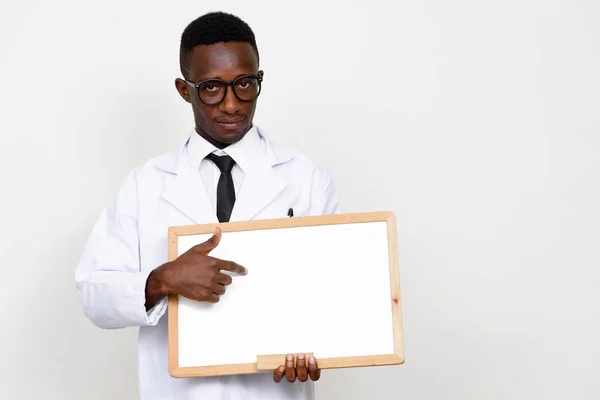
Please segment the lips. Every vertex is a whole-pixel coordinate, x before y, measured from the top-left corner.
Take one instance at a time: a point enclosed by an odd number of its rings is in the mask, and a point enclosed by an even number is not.
[[[235,130],[241,127],[242,123],[245,119],[245,117],[237,117],[233,118],[221,118],[216,120],[216,124],[217,123],[221,126],[227,130]]]

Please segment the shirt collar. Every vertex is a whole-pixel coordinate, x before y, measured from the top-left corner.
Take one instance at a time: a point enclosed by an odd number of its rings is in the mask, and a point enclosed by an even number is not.
[[[191,133],[189,142],[187,148],[190,164],[194,170],[199,170],[201,163],[209,154],[214,153],[218,155],[228,155],[232,157],[245,174],[252,165],[254,159],[259,155],[260,145],[260,138],[256,127],[254,125],[245,135],[241,140],[221,150],[217,148],[202,137],[195,131]]]

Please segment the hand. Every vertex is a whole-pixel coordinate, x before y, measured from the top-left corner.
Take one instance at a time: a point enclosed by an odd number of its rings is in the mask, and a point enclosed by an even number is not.
[[[217,303],[221,296],[225,294],[226,287],[232,283],[232,277],[222,272],[224,270],[234,272],[241,275],[246,275],[248,270],[234,262],[222,260],[207,255],[218,246],[221,238],[221,229],[217,228],[214,235],[205,242],[193,247],[173,261],[165,264],[153,271],[149,276],[146,287],[146,307],[150,308],[157,298],[169,294],[178,294],[193,300]]]
[[[300,354],[296,357],[298,362],[294,363],[294,357],[292,354],[288,354],[286,358],[285,365],[280,365],[274,372],[273,377],[274,381],[278,383],[282,381],[284,374],[288,381],[289,382],[295,382],[296,378],[301,382],[306,382],[310,376],[312,381],[317,381],[320,377],[320,370],[317,361],[315,357],[310,357],[308,360],[308,368],[306,365],[306,358],[304,354]],[[295,363],[297,367],[294,367]]]

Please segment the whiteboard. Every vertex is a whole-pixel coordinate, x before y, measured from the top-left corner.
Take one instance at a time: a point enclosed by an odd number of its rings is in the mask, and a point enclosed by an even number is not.
[[[194,301],[181,296],[169,296],[169,368],[171,375],[178,377],[242,374],[264,372],[257,364],[258,357],[294,353],[313,353],[322,369],[400,364],[404,361],[395,215],[388,212],[293,218],[174,227],[169,228],[169,259],[173,260],[194,246],[211,238],[217,225],[223,231],[220,244],[209,254],[214,257],[234,261],[247,268],[248,274],[242,277],[232,272],[233,282],[217,304]]]

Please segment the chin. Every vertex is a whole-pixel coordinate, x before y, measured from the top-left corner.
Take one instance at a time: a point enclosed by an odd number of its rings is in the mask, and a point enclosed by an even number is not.
[[[241,127],[237,129],[224,129],[218,125],[214,131],[214,139],[222,143],[227,144],[232,144],[237,142],[243,138],[248,131],[249,131],[250,127]]]
[[[239,141],[243,138],[244,134],[237,134],[233,135],[229,134],[231,135],[221,135],[215,136],[215,139],[219,142],[226,145],[231,145]]]

